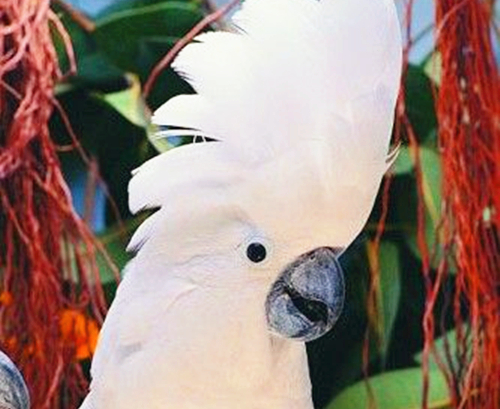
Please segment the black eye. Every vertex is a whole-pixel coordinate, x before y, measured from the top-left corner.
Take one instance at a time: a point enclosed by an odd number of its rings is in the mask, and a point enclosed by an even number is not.
[[[265,246],[260,243],[256,242],[255,242],[248,245],[246,252],[248,259],[255,263],[257,263],[261,262],[266,258],[267,254],[267,252]]]

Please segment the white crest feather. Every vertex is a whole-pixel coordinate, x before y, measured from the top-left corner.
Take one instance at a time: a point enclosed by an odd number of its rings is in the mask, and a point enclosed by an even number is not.
[[[279,151],[293,144],[293,139],[313,134],[326,138],[337,138],[344,142],[341,135],[327,134],[331,113],[350,119],[350,102],[364,95],[373,93],[379,88],[384,92],[386,116],[391,116],[398,87],[401,62],[399,29],[394,5],[388,0],[247,0],[233,19],[237,29],[235,33],[221,32],[203,34],[183,50],[172,66],[196,89],[196,96],[174,98],[157,111],[154,117],[155,123],[200,130],[216,138],[235,144],[245,150],[264,151],[270,147]],[[387,150],[387,138],[371,137],[367,142],[382,144]]]
[[[314,160],[330,168],[321,170],[316,177],[325,179],[318,186],[349,184],[359,191],[359,201],[348,216],[357,222],[343,240],[352,240],[369,213],[382,176],[385,171],[395,105],[399,86],[402,54],[399,26],[393,0],[247,0],[233,18],[234,29],[230,32],[215,32],[200,35],[178,55],[172,66],[195,88],[196,94],[176,96],[158,109],[152,119],[156,124],[168,126],[167,135],[191,133],[216,138],[220,143],[208,143],[193,147],[190,154],[171,152],[143,167],[134,178],[129,189],[132,210],[165,204],[178,187],[191,185],[193,191],[201,180],[229,180],[231,171],[240,174],[244,171],[274,160],[289,151],[304,149],[304,141],[323,141],[321,155],[303,155],[304,160]],[[321,188],[308,185],[295,187],[299,189]],[[331,203],[341,203],[340,197],[333,197]],[[345,175],[346,180],[339,180],[339,175]]]

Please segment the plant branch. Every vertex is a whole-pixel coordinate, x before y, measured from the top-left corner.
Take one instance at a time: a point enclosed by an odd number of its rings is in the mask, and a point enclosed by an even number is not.
[[[219,7],[215,4],[214,0],[203,0],[202,5],[205,10],[207,14],[212,14],[217,12]],[[222,17],[214,22],[214,24],[216,24],[219,29],[224,29],[222,30],[228,29],[228,24],[224,18],[224,16],[222,16]]]
[[[96,27],[95,23],[87,16],[83,13],[65,1],[63,0],[52,0],[53,3],[58,5],[65,12],[69,15],[72,20],[79,25],[82,29],[88,33],[92,33]]]

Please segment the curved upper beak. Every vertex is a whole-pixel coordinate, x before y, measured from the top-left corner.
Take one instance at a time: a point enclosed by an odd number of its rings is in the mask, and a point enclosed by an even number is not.
[[[29,409],[30,405],[28,389],[21,374],[15,365],[4,353],[0,351],[0,408],[5,409]]]
[[[284,337],[307,342],[320,337],[330,330],[338,319],[343,306],[345,291],[344,276],[337,258],[337,253],[332,248],[322,247],[302,255],[286,267],[272,286],[266,300],[266,311],[268,324],[272,332]]]

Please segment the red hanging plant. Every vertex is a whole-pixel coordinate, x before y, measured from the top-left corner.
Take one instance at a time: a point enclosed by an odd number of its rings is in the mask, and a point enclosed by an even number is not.
[[[74,60],[68,36],[57,17],[50,9],[50,0],[7,0],[2,2],[0,13],[0,276],[0,345],[20,366],[30,390],[33,408],[74,408],[86,392],[87,382],[77,358],[92,353],[92,344],[86,349],[85,342],[95,343],[97,327],[106,311],[106,307],[95,258],[101,248],[86,225],[75,214],[68,189],[62,175],[55,147],[51,139],[48,122],[55,108],[59,108],[54,96],[54,84],[63,78],[52,41],[51,28],[64,40],[72,68]]]
[[[437,232],[439,249],[430,247],[426,242],[423,174],[417,137],[410,123],[402,97],[397,111],[396,142],[405,134],[414,160],[419,200],[418,213],[418,246],[420,250],[426,294],[426,302],[423,320],[424,339],[423,368],[424,383],[422,408],[427,409],[430,387],[429,366],[431,354],[445,376],[449,386],[451,407],[458,409],[498,409],[500,405],[500,73],[495,59],[492,33],[495,1],[467,0],[435,0],[436,20],[436,65],[439,71],[440,82],[435,91],[435,108],[438,121],[438,142],[443,174],[441,221]],[[444,355],[435,350],[434,343],[437,315],[443,315],[443,311],[436,311],[438,297],[450,291],[443,286],[452,269],[456,271],[456,286],[451,306],[455,325],[456,347],[452,348],[450,339],[444,339]],[[376,294],[379,279],[378,262],[374,258],[368,302],[369,316],[373,326],[376,319]],[[388,210],[389,179],[384,187],[382,217],[371,249],[374,254],[378,253]],[[413,0],[406,2],[407,39],[406,62],[412,45],[411,28]],[[364,350],[364,370],[367,377],[369,344],[367,337]],[[431,270],[431,259],[440,257],[438,271]],[[369,397],[374,405],[372,390],[368,383]]]
[[[495,62],[491,33],[494,3],[476,0],[441,0],[436,2],[436,40],[441,59],[441,83],[436,95],[436,108],[439,124],[438,134],[443,168],[443,231],[444,245],[449,255],[441,261],[438,277],[446,274],[451,264],[457,267],[455,299],[453,305],[459,355],[458,367],[448,360],[447,373],[452,392],[453,406],[457,408],[494,409],[500,407],[500,75]],[[432,332],[426,327],[427,343],[432,338]],[[467,308],[464,313],[464,302]]]

